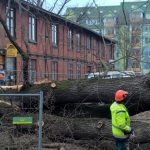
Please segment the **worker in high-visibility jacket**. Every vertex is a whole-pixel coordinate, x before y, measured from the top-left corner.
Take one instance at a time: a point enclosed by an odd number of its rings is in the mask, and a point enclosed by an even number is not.
[[[128,92],[123,90],[117,90],[115,94],[115,102],[110,106],[112,121],[112,133],[116,143],[116,150],[129,150],[129,144],[128,140],[130,136],[133,132],[133,130],[130,125],[130,117],[128,112],[124,104],[123,103],[128,94]]]

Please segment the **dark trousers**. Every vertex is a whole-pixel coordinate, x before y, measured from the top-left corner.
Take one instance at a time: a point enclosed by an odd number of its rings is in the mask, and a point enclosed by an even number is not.
[[[4,80],[0,80],[0,85],[4,85],[5,84]]]
[[[116,150],[129,150],[129,142],[128,141],[124,141],[120,142],[116,141]]]

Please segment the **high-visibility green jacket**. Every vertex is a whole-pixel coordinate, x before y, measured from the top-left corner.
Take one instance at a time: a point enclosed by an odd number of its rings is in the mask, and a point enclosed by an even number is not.
[[[130,136],[124,133],[129,133],[131,131],[130,122],[130,117],[126,108],[123,104],[120,104],[115,102],[110,106],[112,121],[112,132],[114,137],[117,138],[122,139],[126,139]]]

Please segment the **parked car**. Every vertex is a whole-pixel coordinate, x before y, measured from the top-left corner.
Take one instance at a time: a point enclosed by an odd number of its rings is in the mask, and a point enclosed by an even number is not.
[[[135,77],[135,72],[133,71],[121,71],[123,72],[117,71],[108,71],[104,72],[96,72],[87,74],[84,76],[88,79],[92,79],[98,77],[102,78],[103,79],[109,79],[122,78],[126,78]]]
[[[134,71],[122,71],[121,73],[123,74],[123,78],[126,78],[135,77],[136,75]]]
[[[84,76],[88,79],[91,79],[97,77],[103,77],[104,76],[104,72],[96,72],[92,73],[89,73]]]
[[[121,78],[123,77],[122,73],[118,71],[109,71],[105,73],[104,79],[108,79]]]

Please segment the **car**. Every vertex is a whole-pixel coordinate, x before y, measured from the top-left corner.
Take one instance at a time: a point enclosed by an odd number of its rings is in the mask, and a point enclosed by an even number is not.
[[[85,78],[89,79],[94,78],[94,74],[92,73],[87,73],[86,75],[85,73]]]
[[[119,71],[107,71],[105,74],[104,79],[111,79],[118,78],[122,78],[122,73]]]
[[[104,72],[92,72],[94,73],[89,73],[84,76],[88,79],[91,79],[97,77],[103,77],[104,76]]]
[[[120,78],[118,79],[122,78],[126,78],[135,77],[135,72],[133,71],[120,71],[122,72],[118,71],[107,71],[103,72],[97,72],[89,73],[85,75],[87,79],[92,79],[98,77],[102,78],[103,79],[113,79]]]
[[[136,75],[134,71],[122,71],[121,73],[123,74],[123,78],[126,78],[135,77]]]

